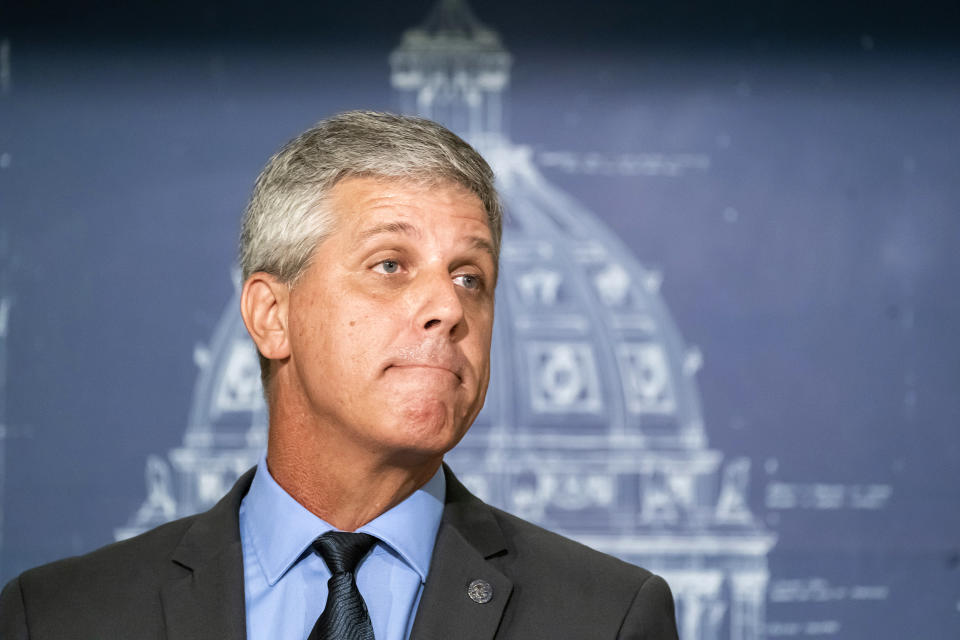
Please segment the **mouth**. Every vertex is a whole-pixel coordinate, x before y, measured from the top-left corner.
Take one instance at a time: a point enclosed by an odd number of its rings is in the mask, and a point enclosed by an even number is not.
[[[448,367],[433,364],[421,363],[404,363],[400,364],[392,364],[387,366],[385,370],[394,369],[409,369],[413,370],[418,369],[423,369],[443,372],[455,376],[459,382],[462,382],[462,377],[458,372]]]

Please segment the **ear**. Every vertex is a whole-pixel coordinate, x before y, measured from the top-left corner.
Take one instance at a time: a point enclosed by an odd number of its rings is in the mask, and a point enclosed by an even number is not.
[[[290,351],[287,328],[287,321],[289,294],[289,287],[278,280],[275,276],[262,272],[255,272],[244,283],[241,295],[241,312],[245,326],[261,354],[266,358],[272,360],[281,360],[289,357]]]

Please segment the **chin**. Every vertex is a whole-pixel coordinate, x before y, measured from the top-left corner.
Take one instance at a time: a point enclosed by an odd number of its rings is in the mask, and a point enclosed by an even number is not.
[[[386,422],[394,425],[387,436],[391,441],[392,448],[426,458],[440,457],[455,446],[466,432],[466,428],[454,419],[454,413],[446,402],[421,399],[414,403],[401,407],[397,407],[398,413],[393,420]]]

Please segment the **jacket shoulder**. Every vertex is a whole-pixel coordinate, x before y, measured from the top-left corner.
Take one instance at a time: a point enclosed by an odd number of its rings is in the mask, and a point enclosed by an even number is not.
[[[653,575],[649,570],[628,563],[496,508],[490,507],[506,538],[510,540],[515,560],[523,565],[532,564],[541,569],[548,570],[552,567],[562,572],[567,579],[588,579],[601,577],[607,589],[618,586],[635,591]]]
[[[98,637],[153,637],[150,630],[162,630],[164,614],[160,596],[165,587],[183,583],[210,559],[225,559],[239,566],[242,562],[237,512],[254,474],[252,469],[240,477],[230,492],[208,511],[167,523],[133,538],[111,544],[84,555],[67,558],[26,571],[9,583],[3,593],[0,614],[0,629],[9,634],[8,623],[29,632],[29,638]]]
[[[193,515],[167,523],[134,537],[107,545],[85,554],[61,559],[26,571],[19,577],[22,588],[32,594],[52,590],[56,591],[71,590],[77,582],[88,585],[102,580],[111,583],[118,583],[132,581],[137,584],[155,583],[168,568],[174,550],[197,517]]]
[[[564,637],[611,637],[650,640],[676,640],[675,612],[670,588],[662,578],[645,569],[596,550],[495,508],[490,508],[509,546],[509,551],[500,559],[491,559],[514,583],[513,603],[506,613],[504,625],[512,631],[510,637],[543,638],[552,637],[545,630],[552,629]]]
[[[83,555],[63,559],[25,571],[4,588],[0,616],[0,629],[13,638],[47,638],[68,637],[63,634],[108,634],[114,637],[151,637],[150,630],[162,628],[162,613],[158,591],[161,583],[187,571],[171,561],[173,551],[196,518],[191,516],[166,524],[130,539],[114,543]]]

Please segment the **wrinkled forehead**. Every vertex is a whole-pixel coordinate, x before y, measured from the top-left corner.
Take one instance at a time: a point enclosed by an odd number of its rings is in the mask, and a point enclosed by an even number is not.
[[[483,213],[483,220],[491,236],[495,235],[490,214],[479,195],[460,181],[444,176],[438,176],[434,174],[416,174],[400,176],[386,175],[369,172],[350,172],[339,175],[327,192],[326,201],[334,217],[333,224],[338,227],[344,220],[341,216],[348,214],[342,207],[335,206],[337,197],[361,180],[364,184],[382,188],[384,195],[396,191],[421,190],[447,190],[456,194],[471,205],[476,205]]]

